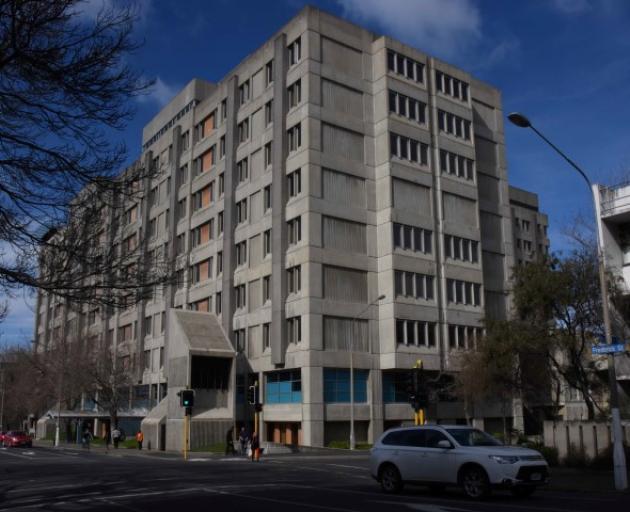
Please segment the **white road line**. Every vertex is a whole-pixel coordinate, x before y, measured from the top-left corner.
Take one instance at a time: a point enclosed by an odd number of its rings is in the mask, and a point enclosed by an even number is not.
[[[293,468],[301,469],[301,470],[317,472],[331,474],[331,469],[316,468],[307,466],[298,466],[293,464],[276,461],[269,461],[281,464],[289,465]],[[372,478],[368,476],[346,473],[348,472],[342,472],[336,471],[335,474],[341,475],[355,479],[372,480]],[[366,468],[358,468],[367,472]],[[356,467],[350,466],[354,469]],[[335,465],[333,464],[327,464],[330,465]]]
[[[362,466],[357,466],[338,464],[334,464],[330,463],[332,464],[325,464],[329,466],[330,466],[346,468],[357,469],[364,471],[368,469],[367,468]]]
[[[206,492],[223,495],[232,496],[258,501],[268,502],[282,504],[294,505],[300,510],[307,508],[340,512],[356,512],[355,509],[342,508],[311,504],[303,502],[298,502],[291,500],[285,500],[277,498],[273,498],[249,495],[248,494],[236,493],[224,491],[212,490],[207,490]]]
[[[34,459],[31,457],[20,454],[13,452],[7,451],[2,452],[6,455],[23,459],[32,460]]]

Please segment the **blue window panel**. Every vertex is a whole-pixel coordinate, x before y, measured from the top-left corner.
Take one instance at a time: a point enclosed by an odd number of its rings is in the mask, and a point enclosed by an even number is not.
[[[301,370],[289,370],[269,373],[266,376],[266,403],[301,403],[302,399],[301,388]]]
[[[349,369],[324,368],[324,400],[328,403],[350,403],[350,373]],[[357,403],[363,403],[367,402],[367,381],[369,373],[367,370],[354,370],[354,401]]]
[[[397,372],[383,372],[383,403],[407,403],[409,400],[407,390],[407,376],[405,373]]]

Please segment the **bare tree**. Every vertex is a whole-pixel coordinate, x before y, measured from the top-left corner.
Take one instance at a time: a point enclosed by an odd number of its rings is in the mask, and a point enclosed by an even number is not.
[[[138,238],[114,245],[112,235],[131,219],[126,217],[140,199],[147,179],[159,172],[157,166],[134,164],[120,176],[119,170],[126,157],[125,146],[112,141],[111,134],[122,128],[133,113],[130,98],[145,93],[151,84],[128,66],[126,57],[138,47],[131,36],[135,16],[132,8],[107,3],[94,20],[82,15],[84,0],[7,0],[0,3],[0,240],[4,253],[0,255],[0,289],[6,292],[24,286],[45,291],[75,302],[121,306],[141,299],[148,289],[168,279],[165,267],[147,265],[134,256],[135,249],[141,243]]]
[[[85,363],[78,368],[82,375],[81,379],[83,384],[82,389],[84,396],[92,400],[98,407],[109,415],[111,428],[118,428],[120,411],[127,408],[129,404],[129,392],[134,383],[133,374],[134,358],[129,350],[125,346],[115,348],[104,342],[94,347],[86,354]]]

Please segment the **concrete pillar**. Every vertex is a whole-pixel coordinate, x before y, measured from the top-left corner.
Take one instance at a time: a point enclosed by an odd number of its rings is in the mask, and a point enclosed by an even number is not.
[[[272,167],[272,278],[272,312],[271,335],[271,361],[275,364],[283,364],[285,360],[286,334],[286,315],[285,311],[286,293],[286,275],[285,268],[287,241],[287,232],[285,208],[287,194],[285,173],[287,149],[286,122],[286,80],[287,64],[286,35],[282,34],[274,40],[274,77]]]
[[[431,159],[433,163],[433,204],[434,230],[433,244],[435,252],[436,270],[436,301],[438,308],[438,327],[436,335],[436,341],[440,354],[440,369],[443,370],[448,367],[448,328],[446,316],[447,306],[444,245],[444,224],[442,200],[442,185],[441,174],[439,165],[440,159],[439,151],[438,112],[436,90],[434,83],[434,58],[428,58],[426,72],[427,80],[427,88],[429,96],[428,117],[430,122],[432,155]]]
[[[483,431],[484,429],[484,419],[482,418],[472,418],[472,425],[473,427]]]
[[[374,368],[370,373],[370,385],[371,399],[369,400],[370,406],[370,424],[368,430],[368,442],[373,444],[384,431],[384,405],[382,399],[383,394],[382,383],[382,371]]]
[[[236,265],[234,243],[235,214],[234,195],[237,183],[235,177],[237,136],[236,132],[238,85],[238,76],[232,76],[228,83],[226,130],[225,137],[226,145],[224,180],[224,204],[223,217],[224,221],[223,248],[222,307],[222,324],[228,339],[233,340],[233,320],[234,304],[233,281],[234,270]]]
[[[524,423],[523,402],[521,398],[515,398],[512,402],[512,411],[513,421],[512,428],[520,432],[524,432]]]
[[[302,444],[309,446],[324,446],[324,414],[323,391],[323,367],[302,367],[302,395],[303,399],[302,410]]]

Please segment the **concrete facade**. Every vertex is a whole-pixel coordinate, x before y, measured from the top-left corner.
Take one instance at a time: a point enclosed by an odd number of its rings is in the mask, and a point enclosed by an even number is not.
[[[630,185],[626,183],[613,187],[596,186],[599,192],[599,212],[601,216],[601,232],[605,249],[604,253],[606,270],[617,277],[617,285],[621,288],[621,292],[626,295],[630,294]],[[630,352],[626,344],[626,352],[616,354],[614,358],[621,410],[624,415],[630,414]],[[612,334],[620,340],[630,340],[630,327],[625,319],[612,308]],[[608,359],[600,358],[599,364],[602,369],[607,368]]]
[[[533,261],[540,255],[549,254],[548,223],[548,216],[539,210],[538,198],[536,194],[511,186],[509,190],[512,221],[513,243],[515,250],[515,260],[517,264]]]
[[[181,411],[176,411],[174,392],[193,383],[174,368],[183,361],[190,367],[175,309],[191,310],[217,318],[235,353],[227,404],[215,418],[208,407],[196,407],[192,417],[193,445],[222,439],[231,421],[250,421],[253,412],[244,399],[246,387],[258,381],[264,408],[261,417],[261,439],[317,446],[347,439],[349,430],[348,370],[352,350],[355,370],[355,417],[358,442],[372,442],[385,428],[412,420],[412,410],[401,394],[401,374],[421,358],[428,371],[456,371],[458,356],[473,348],[485,317],[505,318],[509,310],[508,282],[520,238],[547,247],[546,216],[538,212],[536,195],[508,187],[500,92],[457,68],[393,39],[375,34],[309,6],[216,84],[194,79],[144,128],[141,166],[160,165],[161,177],[146,184],[138,220],[125,230],[142,230],[157,222],[156,234],[140,249],[146,253],[162,247],[178,274],[177,283],[155,292],[153,300],[104,318],[93,330],[103,337],[112,330],[117,345],[122,325],[133,324],[134,351],[145,358],[138,377],[156,405],[143,424],[158,447],[181,447]],[[429,409],[429,421],[462,421],[463,405],[448,399]],[[40,297],[36,333],[39,340],[48,331],[49,298]],[[515,214],[545,234],[518,238],[514,230]],[[491,404],[476,411],[479,426],[502,416],[498,407]]]

